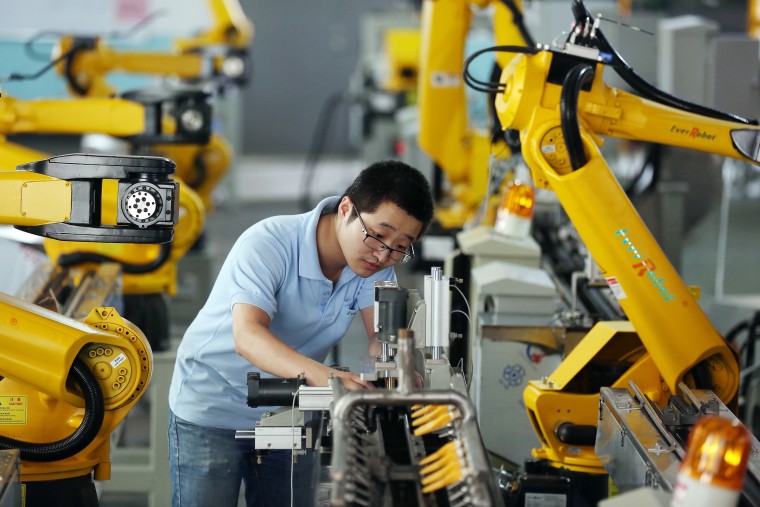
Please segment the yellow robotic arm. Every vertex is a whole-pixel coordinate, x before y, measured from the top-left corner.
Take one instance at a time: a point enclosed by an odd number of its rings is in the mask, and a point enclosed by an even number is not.
[[[415,28],[393,28],[386,30],[384,37],[384,45],[386,57],[387,74],[382,84],[382,89],[396,93],[407,93],[417,89],[418,68],[420,61],[419,51],[421,46],[420,39],[420,30]]]
[[[179,78],[183,80],[196,79],[203,76],[206,66],[205,58],[199,54],[188,53],[130,52],[121,52],[111,49],[101,37],[78,37],[70,35],[61,38],[55,48],[53,57],[58,58],[62,55],[68,55],[55,66],[59,74],[65,76],[68,89],[74,96],[105,97],[116,97],[117,90],[105,79],[110,72],[127,72]]]
[[[112,71],[174,77],[186,82],[208,82],[217,86],[242,86],[248,81],[250,74],[249,48],[254,32],[253,24],[246,16],[237,0],[208,0],[214,24],[208,30],[192,38],[180,39],[175,42],[175,49],[167,52],[142,52],[113,50],[101,37],[77,37],[73,35],[62,37],[54,50],[57,72],[66,78],[67,86],[73,95],[94,98],[116,97],[117,91],[108,81],[107,77]],[[177,175],[197,192],[207,210],[212,210],[212,192],[231,165],[231,149],[228,142],[216,133],[208,143],[179,144],[173,141],[152,146],[153,150],[148,154],[169,157],[177,163]]]
[[[5,120],[0,126],[0,135],[24,132],[85,133],[94,131],[127,137],[133,144],[153,146],[178,146],[180,151],[195,150],[209,145],[210,113],[205,94],[194,90],[184,91],[143,91],[126,99],[102,99],[92,98],[22,101],[6,97],[0,98],[0,114]],[[99,242],[58,241],[53,235],[44,241],[45,250],[52,262],[63,268],[78,266],[92,267],[90,263],[118,262],[122,272],[122,288],[125,295],[156,300],[154,309],[158,312],[165,304],[166,295],[174,295],[177,290],[177,263],[196,242],[202,231],[205,218],[204,205],[197,193],[190,186],[182,184],[178,193],[181,219],[177,224],[174,241],[160,245],[146,245],[127,242],[118,244],[103,237]],[[0,162],[8,168],[49,156],[9,142],[0,143]],[[126,314],[147,332],[156,349],[163,349],[168,338],[168,323],[157,314],[148,319],[155,327],[137,317],[130,311]],[[114,221],[116,218],[104,213],[102,219]],[[112,194],[106,193],[103,200],[112,199]],[[57,120],[60,115],[69,120]]]
[[[98,501],[91,478],[106,480],[110,477],[109,435],[143,394],[150,381],[152,362],[150,346],[141,331],[119,316],[113,308],[96,307],[82,323],[5,294],[0,294],[0,340],[3,344],[0,356],[0,448],[21,450],[21,474],[27,505],[47,504],[53,499],[61,507],[96,506]],[[154,157],[109,156],[75,154],[59,156],[21,166],[17,171],[0,171],[0,221],[37,235],[82,241],[128,241],[138,243],[158,243],[171,241],[178,213],[176,205],[178,184],[169,178],[175,166],[170,160]],[[104,213],[116,216],[116,223],[111,225],[101,222]],[[119,209],[107,211],[102,205],[108,201]],[[116,183],[106,188],[102,183],[111,180]],[[116,193],[108,199],[102,198],[109,191]]]
[[[62,133],[85,132],[107,132],[117,136],[132,136],[142,134],[146,128],[146,115],[144,107],[137,103],[121,99],[92,99],[72,100],[62,99],[40,100],[18,100],[4,94],[0,99],[0,134],[6,135],[31,132]]]
[[[520,131],[523,155],[538,186],[553,189],[616,296],[630,321],[598,323],[547,379],[531,382],[524,394],[526,409],[543,446],[533,456],[549,460],[553,466],[601,474],[606,473],[593,450],[600,386],[627,387],[633,380],[650,399],[663,406],[681,381],[713,390],[726,404],[736,398],[740,370],[734,353],[710,322],[641,219],[599,152],[600,136],[614,136],[681,146],[758,163],[758,127],[747,121],[649,90],[609,45],[579,2],[575,2],[576,28],[569,42],[561,49],[512,48],[523,53],[504,68],[495,105],[502,127]],[[640,97],[606,85],[601,75],[609,64],[651,97]]]
[[[207,66],[202,55],[195,53],[118,53],[108,48],[101,39],[83,40],[68,36],[59,41],[60,51],[70,53],[69,57],[61,61],[58,66],[63,66],[69,89],[75,95],[86,97],[91,101],[98,100],[109,106],[115,99],[108,98],[116,95],[116,90],[107,80],[107,74],[114,71],[133,72],[167,76],[172,75],[184,80],[193,80],[201,78]],[[169,143],[151,143],[150,154],[169,157],[177,163],[177,175],[199,194],[207,210],[212,209],[212,191],[231,166],[231,149],[228,142],[218,134],[212,134],[207,144],[193,138],[190,144],[177,142],[171,139],[166,139]],[[122,95],[131,100],[144,96],[145,92],[135,91]],[[111,129],[100,128],[92,131],[109,133],[115,136],[124,135]],[[98,110],[94,101],[92,110],[103,117],[103,110]],[[234,68],[231,64],[224,68]],[[234,81],[239,85],[243,81]],[[168,129],[172,122],[167,122]],[[231,76],[223,78],[229,80]]]
[[[94,480],[110,479],[109,444],[110,434],[143,394],[150,380],[152,365],[150,346],[142,332],[120,317],[113,308],[95,308],[83,323],[4,294],[0,294],[0,337],[3,342],[3,353],[0,359],[0,406],[0,448],[18,448],[21,452],[21,478],[27,489],[27,505],[35,505],[34,483],[41,481],[61,481],[61,488],[66,488],[66,479],[88,475],[94,471]],[[75,505],[64,501],[59,505]]]
[[[169,179],[175,165],[169,159],[126,156],[112,157],[83,154],[75,154],[56,157],[19,166],[22,170],[0,172],[0,222],[16,224],[19,229],[48,238],[87,242],[98,241],[142,243],[166,243],[172,240],[173,228],[178,216],[178,183]],[[112,180],[116,185],[114,197],[104,197],[104,180]],[[111,203],[111,209],[92,207],[102,203]],[[102,219],[109,216],[114,218],[109,222]]]
[[[451,186],[449,201],[438,206],[437,219],[445,229],[461,227],[473,218],[487,192],[489,175],[489,158],[492,152],[503,158],[509,158],[511,152],[503,141],[492,149],[491,132],[473,128],[469,124],[464,84],[462,78],[465,56],[465,43],[470,27],[473,7],[493,6],[493,30],[496,43],[524,45],[529,42],[529,35],[521,27],[521,1],[424,0],[422,8],[421,63],[418,89],[419,95],[419,127],[418,142],[421,149],[426,152],[441,170]],[[514,55],[500,54],[496,62],[503,68]]]
[[[210,111],[204,99],[205,95],[199,96],[199,92],[191,91],[188,96],[182,92],[157,92],[136,97],[139,101],[120,99],[100,99],[96,98],[22,101],[7,97],[0,98],[0,136],[24,132],[45,133],[78,133],[97,132],[126,137],[135,143],[171,143],[161,146],[171,146],[175,143],[180,146],[206,146],[210,137]],[[179,192],[179,204],[182,208],[182,226],[177,228],[177,237],[172,246],[172,256],[182,256],[192,245],[202,230],[204,215],[203,205],[196,193],[185,185],[181,185]],[[0,147],[0,163],[7,167],[17,166],[34,160],[45,159],[46,155],[13,143],[1,142]],[[123,253],[125,262],[139,263],[148,259],[154,259],[162,247],[141,245],[137,247],[124,245],[117,248]],[[163,282],[162,287],[171,292],[177,288],[174,276],[169,283]],[[91,245],[92,249],[99,250],[113,248],[108,245]],[[112,194],[105,194],[103,199],[108,200]],[[173,162],[172,171],[177,166]]]
[[[125,98],[94,98],[21,100],[3,95],[0,99],[0,136],[23,133],[80,134],[96,132],[125,138],[136,144],[177,143],[207,143],[210,136],[211,111],[207,93],[196,90],[161,91],[147,92]]]
[[[133,52],[112,50],[101,37],[83,37],[67,36],[60,39],[54,53],[58,62],[55,69],[66,78],[69,91],[76,96],[95,98],[115,97],[117,91],[106,79],[111,72],[124,72],[176,77],[185,82],[209,81],[220,86],[231,84],[241,86],[247,82],[250,72],[247,51],[253,36],[253,24],[246,18],[237,0],[212,0],[210,4],[215,22],[210,30],[192,39],[184,39],[177,42],[177,50],[169,52]],[[231,149],[228,142],[215,133],[207,144],[180,144],[175,142],[152,146],[151,155],[167,156],[177,163],[177,175],[199,194],[207,211],[212,209],[212,192],[231,165]],[[130,97],[141,95],[139,91],[124,95]]]
[[[168,52],[152,51],[118,51],[110,48],[101,37],[83,37],[70,35],[61,38],[53,51],[53,57],[58,60],[56,71],[67,79],[67,87],[74,96],[102,97],[115,96],[117,91],[107,80],[107,75],[113,72],[121,72],[170,77],[174,77],[184,81],[211,81],[221,84],[231,83],[238,86],[245,84],[250,76],[250,64],[248,56],[248,48],[253,38],[253,24],[245,15],[238,0],[209,0],[214,22],[209,30],[193,38],[180,39],[175,42],[176,49]]]
[[[66,234],[46,234],[43,246],[52,266],[59,272],[67,272],[71,268],[75,268],[73,273],[95,273],[99,265],[106,263],[118,263],[121,292],[125,298],[136,299],[131,306],[125,306],[123,313],[148,334],[153,350],[164,350],[168,345],[168,322],[165,318],[165,297],[176,295],[178,263],[196,242],[202,231],[205,219],[205,209],[199,196],[189,187],[175,177],[171,180],[179,185],[174,202],[178,208],[176,223],[171,241],[158,244],[147,244],[131,240],[105,236],[103,230],[98,231],[97,239],[75,236],[71,231],[73,225],[69,225]],[[118,205],[115,193],[107,191],[116,185],[115,180],[104,180],[102,184],[103,191],[101,197],[103,208],[99,215],[102,224],[116,224]],[[0,143],[0,159],[6,161],[14,159],[23,161],[48,156],[11,143]],[[56,219],[66,212],[66,203],[59,204],[62,197],[40,192],[33,201],[29,196],[26,202],[38,202],[42,207],[39,211],[52,215],[54,210],[61,210],[54,215]],[[0,204],[0,215],[13,217],[18,209],[18,198],[12,197]],[[38,297],[46,298],[50,291],[57,294],[66,288],[53,286],[43,290]],[[69,182],[54,181],[50,183],[46,185],[60,187]],[[18,183],[19,187],[28,182],[22,177]],[[71,277],[73,281],[81,280],[82,274]],[[65,226],[59,224],[46,226],[60,228]],[[50,282],[57,283],[58,278],[54,277]],[[60,300],[60,304],[68,304],[66,300]]]

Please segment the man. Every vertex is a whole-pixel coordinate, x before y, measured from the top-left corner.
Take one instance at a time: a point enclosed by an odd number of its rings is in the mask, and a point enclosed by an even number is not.
[[[253,225],[238,238],[223,265],[206,304],[189,327],[179,347],[170,391],[169,452],[174,506],[236,507],[241,481],[245,482],[247,507],[281,505],[309,506],[315,496],[308,486],[314,473],[313,457],[300,457],[294,465],[289,450],[256,453],[252,440],[234,440],[235,429],[252,428],[265,410],[247,407],[247,372],[260,371],[263,377],[294,378],[302,374],[310,386],[327,386],[330,376],[339,377],[347,390],[370,387],[355,374],[334,369],[322,364],[329,352],[345,333],[356,312],[360,312],[369,340],[369,354],[378,355],[380,346],[374,339],[374,281],[396,279],[393,266],[414,256],[413,244],[429,226],[433,215],[433,200],[427,180],[418,170],[398,161],[383,161],[365,168],[341,197],[325,198],[313,211],[300,215],[272,217]],[[293,479],[306,483],[291,488]]]

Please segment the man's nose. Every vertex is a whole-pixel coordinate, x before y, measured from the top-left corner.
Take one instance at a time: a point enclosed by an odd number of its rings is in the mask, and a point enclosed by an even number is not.
[[[377,258],[379,262],[386,262],[390,257],[391,250],[387,249],[387,248],[382,250],[373,252],[376,258]]]

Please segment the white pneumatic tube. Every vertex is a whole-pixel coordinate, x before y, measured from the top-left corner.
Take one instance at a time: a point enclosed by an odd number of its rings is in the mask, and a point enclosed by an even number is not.
[[[430,275],[425,276],[424,285],[424,297],[426,305],[426,319],[425,342],[426,346],[431,348],[432,356],[436,359],[440,358],[443,348],[449,344],[450,324],[450,305],[451,301],[450,286],[450,279],[443,276],[441,267],[432,267]]]

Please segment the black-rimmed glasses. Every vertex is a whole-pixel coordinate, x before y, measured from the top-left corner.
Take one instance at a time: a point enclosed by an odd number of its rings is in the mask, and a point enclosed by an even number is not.
[[[389,251],[389,257],[395,261],[401,263],[405,263],[411,260],[414,256],[414,250],[411,244],[408,251],[403,251],[391,248],[379,239],[369,234],[357,208],[354,206],[355,209],[360,222],[362,231],[365,237],[363,241],[368,247],[377,252]]]

